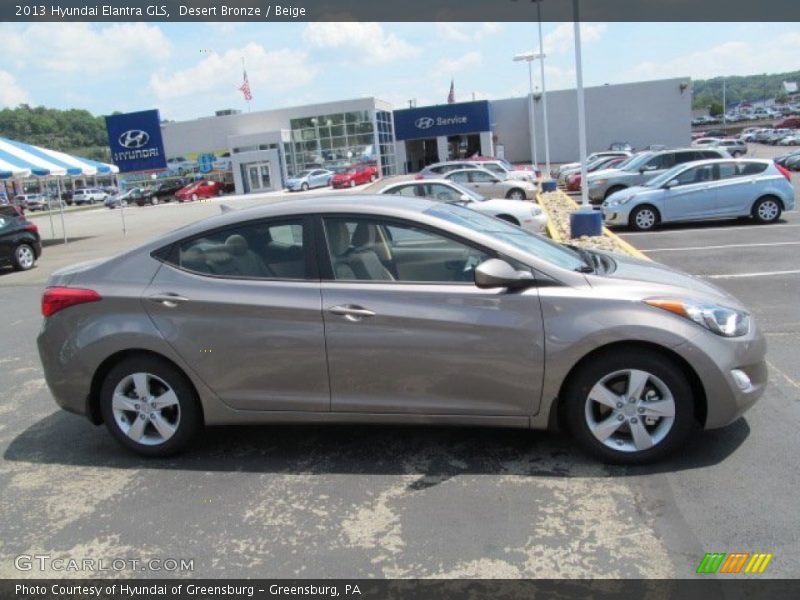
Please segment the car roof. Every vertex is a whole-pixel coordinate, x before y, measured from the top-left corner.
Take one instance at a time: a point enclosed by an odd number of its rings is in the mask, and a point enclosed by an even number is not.
[[[709,164],[728,163],[756,163],[769,165],[773,163],[773,161],[769,159],[745,158],[719,158],[715,159],[705,159],[683,163],[674,166],[687,166],[696,167]]]

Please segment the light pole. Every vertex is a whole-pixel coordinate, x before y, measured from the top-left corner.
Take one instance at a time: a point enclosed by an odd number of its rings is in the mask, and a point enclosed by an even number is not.
[[[547,109],[547,98],[544,67],[544,59],[547,56],[544,54],[542,28],[541,9],[541,4],[542,0],[534,0],[537,5],[537,15],[539,42],[539,54],[541,58],[540,67],[541,72],[543,111],[544,133],[545,152],[546,172],[546,176],[549,177],[550,171],[549,132],[548,118]]]
[[[581,198],[583,208],[589,207],[588,194],[587,167],[586,163],[587,155],[586,127],[585,116],[584,94],[582,72],[582,65],[579,12],[579,0],[573,0],[574,14],[574,33],[576,76],[576,82],[579,140],[579,150],[581,166]]]
[[[529,105],[529,131],[531,139],[531,145],[532,161],[534,170],[538,170],[535,122],[534,95],[532,67],[532,62],[544,56],[531,51],[515,55],[512,59],[516,62],[524,61],[528,63],[529,77],[530,100]]]

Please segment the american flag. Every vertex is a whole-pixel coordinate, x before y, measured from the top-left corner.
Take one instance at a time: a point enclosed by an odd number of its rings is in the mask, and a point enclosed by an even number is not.
[[[243,94],[246,101],[249,102],[252,100],[252,95],[250,86],[246,71],[245,69],[243,72],[243,81],[242,85],[238,88]]]
[[[454,81],[455,80],[451,79],[451,84],[449,93],[447,98],[447,102],[448,104],[455,103],[455,98]]]

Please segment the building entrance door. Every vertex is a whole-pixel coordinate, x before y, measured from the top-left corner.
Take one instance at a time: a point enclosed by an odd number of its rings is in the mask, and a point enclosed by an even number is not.
[[[424,139],[407,140],[405,143],[406,149],[406,169],[408,173],[418,172],[428,165],[439,161],[437,142],[437,138],[426,138]]]
[[[250,163],[246,166],[246,170],[249,186],[251,192],[263,191],[272,189],[270,162],[260,162],[258,163]]]

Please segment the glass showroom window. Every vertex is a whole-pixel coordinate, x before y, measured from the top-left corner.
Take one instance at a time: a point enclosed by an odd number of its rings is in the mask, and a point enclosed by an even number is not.
[[[378,135],[379,150],[381,159],[382,169],[383,176],[396,174],[395,140],[393,129],[392,114],[387,111],[376,111],[376,120]]]
[[[370,111],[354,111],[345,113],[339,113],[291,120],[292,138],[291,152],[286,152],[291,174],[302,170],[323,167],[347,166],[361,161],[374,160],[376,156],[375,136],[375,125]]]

